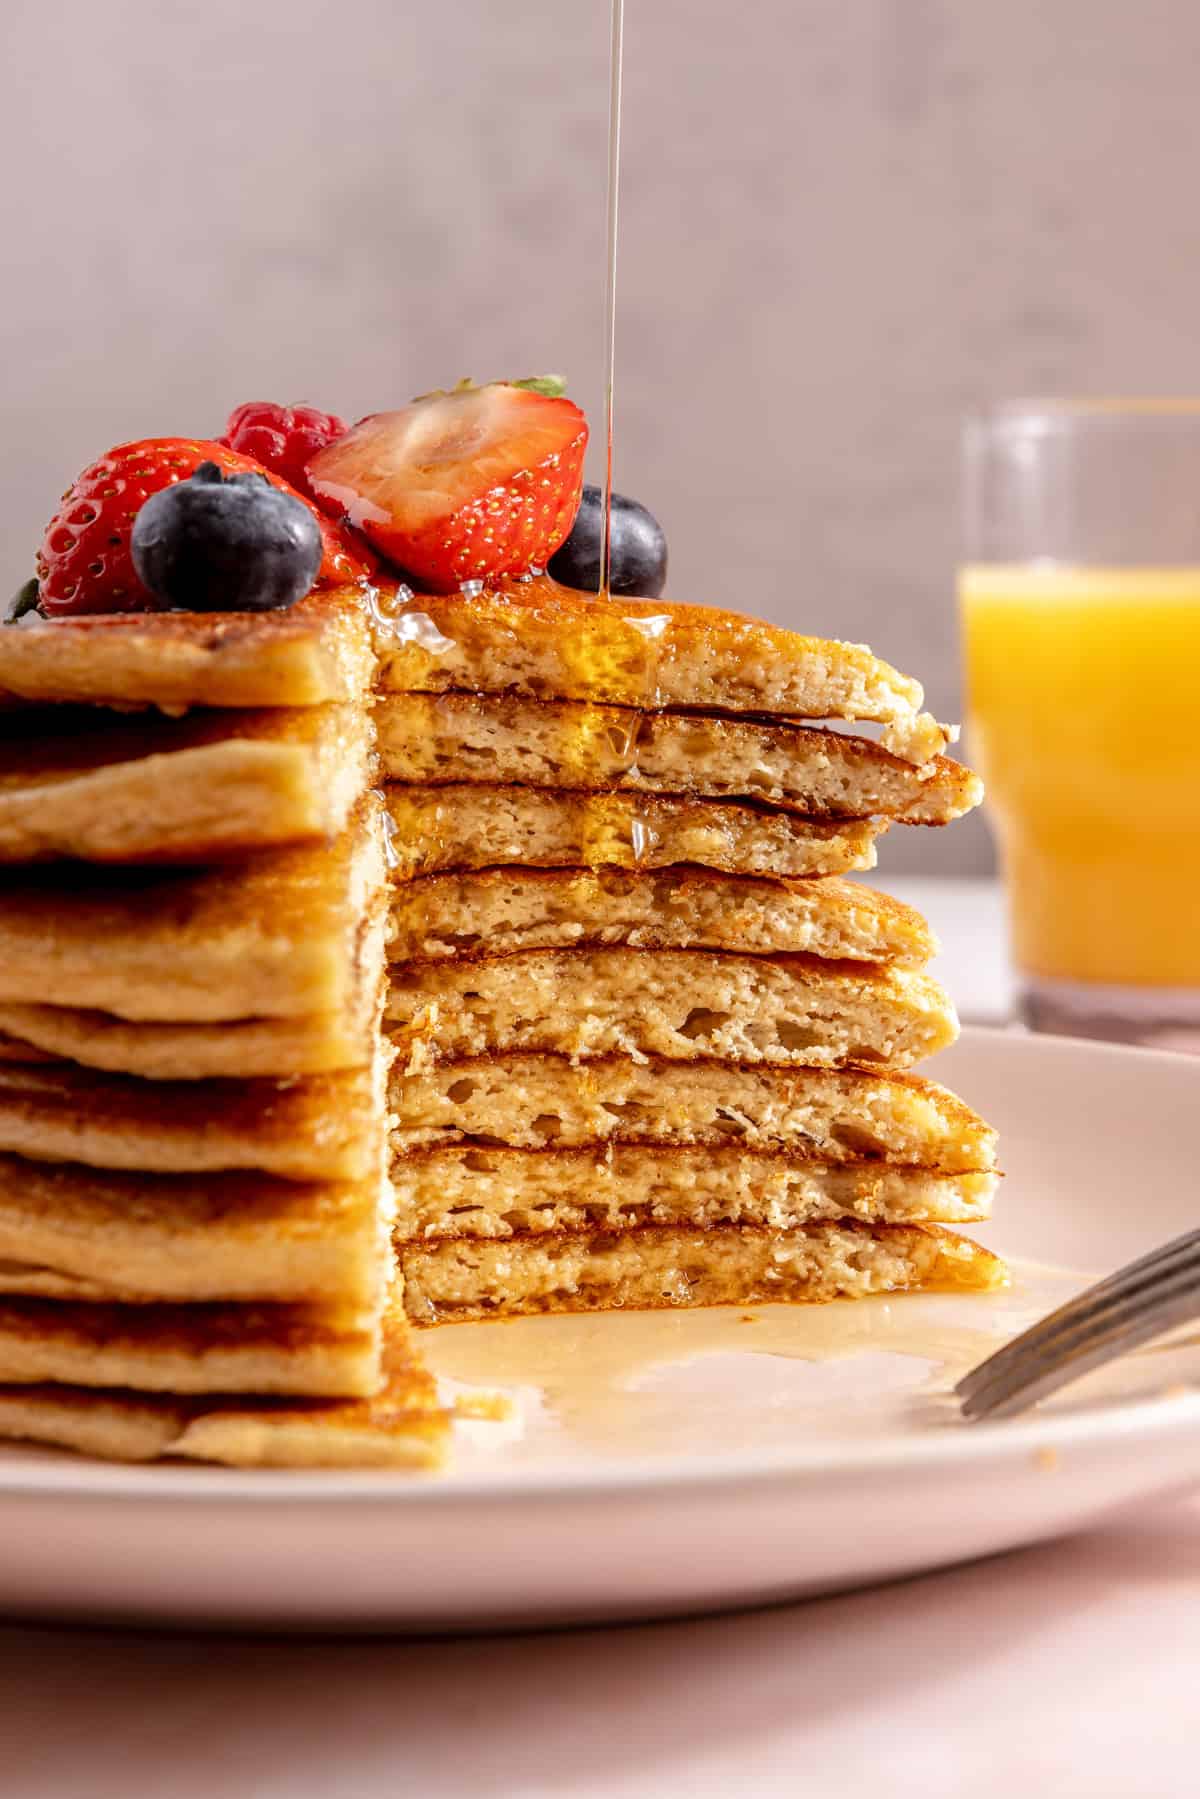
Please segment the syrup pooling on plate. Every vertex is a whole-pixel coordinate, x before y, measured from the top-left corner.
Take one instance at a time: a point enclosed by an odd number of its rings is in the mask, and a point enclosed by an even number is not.
[[[525,1438],[519,1445],[503,1444],[506,1459],[535,1461],[560,1451],[564,1438],[576,1453],[667,1456],[706,1441],[705,1419],[712,1420],[712,1445],[736,1416],[741,1450],[768,1451],[821,1439],[875,1441],[888,1434],[921,1435],[933,1430],[968,1429],[952,1394],[963,1372],[1087,1282],[1088,1276],[1048,1265],[1016,1263],[1012,1287],[981,1305],[977,1298],[947,1293],[910,1294],[803,1307],[765,1306],[550,1316],[475,1324],[471,1330],[442,1330],[429,1337],[427,1353],[435,1373],[470,1386],[487,1382],[512,1396],[525,1421]],[[488,1461],[496,1451],[489,1442],[478,1459]]]

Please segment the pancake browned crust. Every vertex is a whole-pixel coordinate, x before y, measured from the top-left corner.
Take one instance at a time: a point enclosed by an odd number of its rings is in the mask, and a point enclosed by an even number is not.
[[[953,1173],[994,1167],[997,1134],[961,1100],[941,1086],[912,1074],[880,1074],[861,1069],[804,1069],[731,1063],[677,1062],[612,1055],[576,1063],[561,1055],[510,1054],[443,1062],[417,1072],[394,1071],[389,1090],[390,1138],[394,1151],[457,1143],[539,1149],[606,1143],[684,1144],[788,1151],[834,1161],[871,1157]]]
[[[352,1400],[278,1400],[228,1397],[200,1400],[130,1391],[54,1384],[0,1386],[0,1437],[50,1444],[110,1460],[138,1462],[177,1457],[249,1468],[352,1467],[436,1468],[444,1463],[450,1448],[454,1416],[440,1400],[435,1381],[415,1352],[408,1323],[397,1303],[385,1325],[381,1390],[367,1398]]]
[[[372,1073],[364,1068],[330,1075],[277,1080],[149,1081],[100,1073],[63,1064],[0,1065],[0,1150],[36,1161],[81,1163],[87,1167],[159,1173],[210,1173],[251,1168],[296,1181],[362,1180],[378,1165],[378,1128],[381,1110]]]
[[[327,705],[265,711],[195,711],[175,720],[154,712],[132,716],[95,707],[0,713],[0,862],[31,862],[59,857],[134,863],[211,861],[263,846],[334,836],[342,830],[368,779],[368,717],[363,707]]]
[[[816,818],[886,817],[913,824],[943,825],[972,809],[982,798],[982,784],[966,766],[939,755],[917,768],[865,738],[785,722],[666,712],[638,712],[573,702],[544,702],[510,695],[445,694],[383,696],[375,710],[381,765],[390,780],[431,785],[475,780],[587,791],[608,789],[760,801]]]
[[[882,819],[820,821],[747,802],[619,792],[598,793],[464,782],[426,788],[389,783],[384,792],[393,827],[394,880],[447,870],[509,864],[537,867],[609,866],[648,869],[689,863],[729,873],[792,878],[840,874],[876,866],[875,838],[889,827]]]
[[[820,1066],[865,1062],[904,1067],[953,1042],[958,1027],[951,1001],[936,981],[921,973],[798,957],[747,956],[705,951],[644,952],[625,948],[531,951],[494,959],[400,965],[393,969],[384,1010],[402,1055],[413,1069],[432,1061],[517,1049],[587,1057],[617,1052],[687,1061],[696,1058]],[[9,1028],[1,1008],[0,1028]]]
[[[382,954],[382,920],[379,916],[364,936],[371,946],[363,953],[354,991],[341,1009],[293,1017],[202,1023],[131,1022],[97,1010],[52,1006],[0,1004],[0,1029],[4,1062],[42,1056],[108,1072],[132,1074],[152,1080],[185,1081],[213,1078],[293,1078],[367,1066],[375,1052],[379,999],[379,964]]]
[[[392,1199],[381,1191],[377,1124],[369,1148],[376,1164],[371,1175],[358,1181],[292,1182],[253,1172],[207,1176],[98,1171],[76,1165],[48,1165],[0,1155],[0,1292],[35,1294],[50,1298],[198,1301],[323,1301],[335,1294],[343,1304],[368,1306],[378,1301],[386,1249],[382,1238]]]
[[[727,1304],[810,1303],[912,1289],[991,1289],[1006,1283],[1006,1268],[996,1257],[970,1240],[932,1225],[861,1225],[842,1220],[835,1224],[815,1224],[783,1232],[733,1225],[707,1230],[660,1226],[487,1240],[456,1239],[401,1247],[406,1307],[413,1320],[426,1325],[526,1313]]]
[[[473,595],[421,595],[399,609],[392,627],[375,631],[382,691],[508,691],[538,699],[576,699],[652,708],[693,707],[798,717],[879,721],[891,729],[896,750],[918,763],[945,747],[946,732],[922,712],[922,687],[860,646],[802,636],[745,615],[703,606],[586,595],[541,578],[529,583],[508,584]]]
[[[808,953],[819,957],[922,966],[936,953],[937,943],[921,914],[875,889],[836,878],[787,884],[763,878],[726,875],[692,867],[640,872],[609,868],[561,870],[505,867],[425,876],[397,886],[391,896],[388,953],[394,962],[477,954],[504,955],[527,949],[623,944],[647,950],[701,948],[768,954]]]
[[[38,1003],[48,998],[132,1020],[178,1022],[288,1017],[340,1011],[350,1000],[356,961],[354,945],[385,873],[377,804],[367,799],[336,846],[269,851],[245,863],[196,871],[102,870],[66,881],[61,871],[11,874],[0,888],[0,1004]]]
[[[356,587],[314,592],[287,610],[258,613],[186,613],[76,615],[64,620],[0,629],[0,698],[124,706],[190,707],[287,707],[360,700],[372,681],[373,661],[364,608]]]
[[[298,1394],[325,1397],[368,1397],[379,1388],[380,1312],[313,1305],[112,1303],[9,1296],[0,1300],[0,1383],[52,1382],[176,1393]]]
[[[829,1163],[776,1151],[751,1151],[736,1146],[694,1147],[609,1144],[600,1147],[539,1150],[468,1146],[413,1151],[392,1163],[392,1179],[396,1194],[395,1240],[470,1237],[498,1238],[595,1228],[628,1229],[645,1224],[711,1227],[733,1223],[785,1230],[813,1222],[852,1218],[876,1223],[971,1222],[988,1217],[996,1176],[983,1171],[954,1174],[868,1161]]]

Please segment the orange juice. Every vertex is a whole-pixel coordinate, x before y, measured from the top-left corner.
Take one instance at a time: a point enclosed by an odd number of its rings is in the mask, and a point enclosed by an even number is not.
[[[961,576],[973,756],[981,770],[1006,869],[1016,963],[1027,973],[1058,980],[1157,987],[1200,986],[1200,567],[1084,568],[1036,564],[971,566]]]

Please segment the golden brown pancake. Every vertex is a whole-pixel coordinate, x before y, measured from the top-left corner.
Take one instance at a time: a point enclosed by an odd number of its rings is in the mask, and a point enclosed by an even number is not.
[[[382,955],[382,918],[368,929],[358,984],[341,1010],[288,1017],[205,1023],[130,1022],[100,1011],[59,1006],[0,1005],[0,1028],[4,1041],[4,1062],[39,1055],[108,1072],[125,1073],[153,1080],[184,1081],[213,1078],[292,1078],[367,1066],[375,1053],[379,998],[378,963]]]
[[[457,1239],[402,1246],[406,1309],[415,1322],[429,1324],[528,1313],[727,1304],[809,1303],[915,1289],[991,1289],[1006,1283],[1005,1265],[974,1242],[933,1225],[863,1225],[842,1221],[780,1232],[734,1225],[707,1230],[658,1225],[618,1231],[598,1230],[497,1240]]]
[[[883,816],[911,824],[942,825],[972,809],[982,798],[982,785],[969,768],[940,755],[917,768],[867,739],[790,723],[697,714],[637,712],[573,702],[543,702],[510,695],[449,694],[384,696],[375,711],[380,757],[389,780],[429,785],[475,781],[583,791],[610,790],[752,800],[824,820]]]
[[[333,836],[344,830],[353,806],[368,781],[368,720],[364,709],[348,705],[327,705],[269,711],[193,711],[178,719],[156,713],[124,714],[92,706],[0,712],[0,862],[29,862],[66,856],[98,862],[202,862],[265,846]]]
[[[576,1063],[563,1056],[514,1053],[438,1063],[415,1073],[394,1069],[389,1089],[390,1139],[394,1151],[455,1144],[541,1149],[605,1143],[680,1144],[788,1151],[834,1161],[871,1157],[953,1173],[993,1168],[997,1135],[976,1113],[943,1087],[915,1075],[709,1062],[682,1062],[611,1055]]]
[[[389,784],[384,791],[393,826],[394,880],[447,870],[509,864],[537,867],[609,866],[648,869],[688,863],[724,872],[786,879],[838,874],[875,867],[875,838],[889,827],[885,819],[821,821],[744,801],[715,801],[680,796],[614,792],[598,793],[464,782],[431,787]]]
[[[868,1161],[831,1163],[777,1151],[609,1143],[603,1146],[538,1150],[468,1146],[414,1150],[392,1162],[397,1241],[469,1237],[506,1238],[526,1234],[667,1224],[708,1228],[733,1223],[785,1231],[809,1223],[850,1218],[880,1223],[970,1222],[988,1217],[996,1176],[983,1171],[954,1174]]]
[[[615,869],[550,870],[503,867],[425,876],[397,886],[391,897],[388,952],[392,961],[415,961],[473,954],[506,955],[522,950],[590,945],[627,945],[642,949],[705,948],[768,954],[804,953],[821,957],[922,966],[936,953],[937,942],[919,913],[873,888],[835,878],[790,883],[683,868],[644,872]]]
[[[372,682],[372,654],[359,590],[349,587],[313,593],[288,610],[259,613],[185,613],[77,615],[68,619],[0,629],[0,698],[121,706],[181,707],[287,707],[359,700]]]
[[[902,1068],[948,1045],[958,1033],[950,998],[929,975],[899,968],[881,969],[800,957],[747,956],[705,951],[645,951],[605,948],[529,952],[493,959],[400,965],[393,969],[384,1012],[406,1066],[417,1069],[439,1060],[518,1050],[588,1057],[616,1052],[686,1061],[696,1058],[820,1066],[867,1062]]]
[[[213,1173],[233,1169],[256,1169],[292,1180],[358,1180],[378,1166],[377,1128],[380,1112],[374,1079],[367,1068],[304,1078],[158,1082],[101,1073],[64,1064],[0,1064],[0,1150],[40,1162],[76,1162],[89,1167],[160,1173]]]
[[[355,978],[355,944],[368,908],[385,875],[377,803],[366,799],[336,846],[268,851],[244,863],[193,871],[107,870],[11,874],[0,887],[0,1005],[49,1002],[141,1021],[186,1022],[287,1017],[342,1010],[348,1004]]]
[[[204,1303],[192,1304],[77,1302],[43,1298],[0,1298],[0,1384],[53,1382],[176,1393],[239,1393],[366,1397],[379,1390],[379,1309],[302,1305]]]
[[[439,1399],[436,1383],[416,1354],[410,1327],[397,1302],[385,1325],[381,1390],[367,1398],[347,1400],[264,1399],[256,1397],[198,1399],[57,1384],[0,1386],[0,1436],[50,1444],[110,1460],[139,1462],[174,1457],[246,1467],[370,1467],[437,1468],[447,1459],[454,1415]]]
[[[223,1173],[204,1176],[98,1171],[76,1165],[51,1165],[0,1155],[0,1292],[37,1294],[50,1298],[204,1301],[339,1302],[368,1307],[379,1299],[385,1220],[392,1198],[381,1189],[377,1126],[367,1147],[374,1154],[375,1172],[357,1181],[287,1181],[259,1173]]]
[[[394,613],[393,623],[374,632],[383,692],[431,691],[509,692],[536,699],[584,700],[647,708],[692,707],[797,717],[875,721],[889,726],[898,752],[919,763],[946,746],[945,730],[921,712],[922,688],[860,646],[801,636],[744,615],[708,607],[586,595],[545,579],[506,585],[474,595],[421,595],[399,608],[384,595],[383,608]]]

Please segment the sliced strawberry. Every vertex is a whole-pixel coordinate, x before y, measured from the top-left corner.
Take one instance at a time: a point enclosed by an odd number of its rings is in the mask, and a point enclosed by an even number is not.
[[[215,462],[225,474],[260,472],[277,487],[293,494],[290,484],[248,457],[212,441],[170,438],[119,445],[82,472],[65,495],[45,534],[37,559],[40,609],[49,617],[82,613],[155,611],[160,604],[138,578],[130,556],[130,538],[137,513],[150,495],[191,476],[203,461]],[[355,580],[368,572],[365,559],[349,547],[341,532],[317,511],[305,496],[297,495],[319,519],[325,549],[317,585],[339,584]]]
[[[425,396],[402,410],[369,416],[314,457],[305,471],[317,502],[345,515],[389,561],[426,588],[451,591],[465,581],[521,573],[544,564],[568,535],[578,509],[588,431],[583,411],[559,393],[520,384],[495,383]]]

